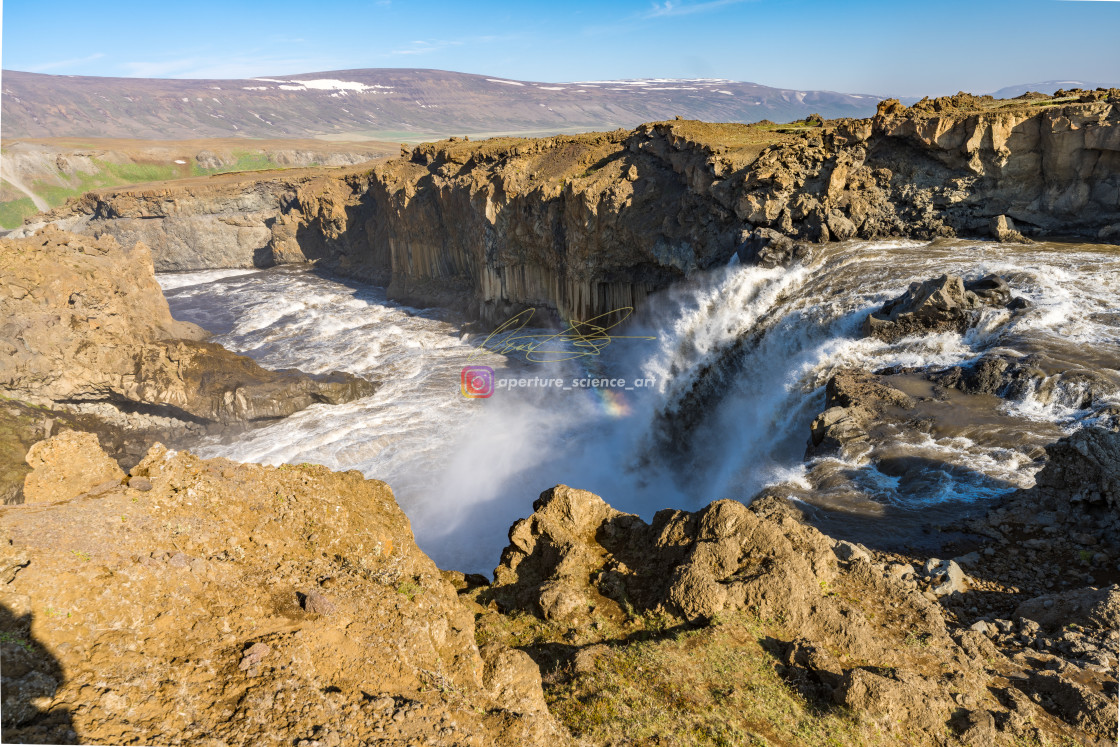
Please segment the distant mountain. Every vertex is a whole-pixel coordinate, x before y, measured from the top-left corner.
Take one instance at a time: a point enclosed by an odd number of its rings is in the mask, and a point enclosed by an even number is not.
[[[1092,90],[1098,88],[1101,84],[1075,80],[1052,80],[1048,81],[1008,86],[990,94],[996,98],[1014,98],[1029,92],[1035,92],[1051,94],[1058,90],[1079,88]]]
[[[791,121],[816,113],[828,117],[872,115],[880,98],[875,96],[780,89],[750,83],[716,79],[667,80],[661,79],[541,83],[425,69],[362,69],[243,80],[187,80],[58,76],[3,70],[2,99],[3,136],[8,137],[86,136],[163,139],[242,136],[260,138],[324,137],[404,140],[453,135],[538,134],[632,127],[642,122],[680,117],[722,122]]]

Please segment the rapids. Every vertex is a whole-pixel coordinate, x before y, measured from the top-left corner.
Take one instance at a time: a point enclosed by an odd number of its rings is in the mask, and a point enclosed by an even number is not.
[[[313,407],[224,443],[213,438],[191,445],[198,454],[271,464],[313,462],[387,481],[411,520],[419,545],[443,568],[487,572],[497,560],[511,522],[530,513],[538,493],[559,482],[597,492],[616,508],[649,518],[662,507],[695,509],[719,497],[748,501],[765,486],[819,508],[819,521],[860,540],[914,545],[932,542],[928,529],[980,508],[998,495],[1032,484],[1041,446],[1093,419],[1102,406],[1120,405],[1120,255],[1114,247],[1056,244],[1019,246],[965,240],[860,242],[828,245],[804,265],[786,269],[733,266],[705,273],[658,294],[601,349],[563,345],[568,360],[536,363],[520,352],[496,353],[495,338],[462,333],[461,321],[444,312],[405,307],[388,301],[382,289],[295,268],[159,275],[174,316],[210,329],[217,341],[272,368],[349,371],[382,382],[376,395],[346,405]],[[1046,371],[1089,370],[1112,386],[1087,409],[1075,386],[1047,400],[1028,392],[1017,400],[961,398],[941,408],[929,432],[900,426],[888,460],[803,459],[811,421],[824,407],[823,387],[832,373],[845,367],[931,369],[969,363],[990,352],[1037,356]],[[1035,305],[1020,316],[992,309],[966,335],[940,334],[888,343],[859,337],[862,318],[911,283],[949,272],[972,278],[998,272]],[[467,398],[460,391],[464,366],[490,366],[499,388],[489,398]],[[924,382],[915,377],[913,394],[921,396]]]

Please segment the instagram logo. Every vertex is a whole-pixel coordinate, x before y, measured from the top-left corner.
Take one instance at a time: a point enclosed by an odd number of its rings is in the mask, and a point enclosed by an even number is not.
[[[463,396],[470,398],[488,398],[494,393],[494,370],[487,366],[467,366],[462,369],[461,376],[461,391]]]

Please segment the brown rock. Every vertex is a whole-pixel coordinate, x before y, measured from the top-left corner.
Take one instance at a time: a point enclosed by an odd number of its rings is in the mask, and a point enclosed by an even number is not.
[[[548,713],[542,689],[540,669],[530,656],[522,651],[494,644],[490,644],[479,648],[484,664],[483,683],[489,697],[501,707],[516,713]]]
[[[971,290],[960,276],[945,275],[926,281],[912,283],[903,295],[888,302],[865,319],[863,331],[866,336],[874,336],[890,343],[910,335],[954,331],[962,333],[974,324],[977,318],[976,311],[985,305],[1003,307],[1010,301],[1010,293],[1002,279],[991,277],[981,279],[974,285],[980,293]]]
[[[131,490],[115,490],[96,500],[66,501],[29,509],[0,507],[0,536],[18,539],[18,546],[0,542],[0,569],[18,568],[0,590],[12,614],[42,616],[25,636],[38,658],[21,659],[23,648],[4,639],[4,742],[69,742],[64,729],[72,727],[88,743],[117,743],[125,733],[136,743],[186,742],[290,746],[307,734],[325,742],[322,724],[344,724],[347,735],[339,744],[386,742],[411,745],[432,738],[456,744],[571,744],[544,707],[539,671],[525,653],[498,650],[484,661],[475,643],[475,618],[416,545],[408,521],[385,484],[311,465],[283,469],[202,459],[155,446],[133,472],[153,484],[142,500]],[[310,589],[301,611],[288,579],[330,578],[362,602],[347,606],[344,627],[324,623],[332,600]],[[21,684],[17,667],[44,659],[53,656],[60,674],[49,688]],[[66,722],[30,721],[40,710],[17,699],[48,697],[70,704]],[[400,721],[363,718],[372,698],[401,712]],[[405,578],[419,590],[410,604],[398,589]],[[136,651],[116,646],[124,629]],[[158,683],[140,693],[135,682]],[[105,579],[127,579],[127,589]],[[433,732],[434,722],[451,732]]]
[[[315,614],[328,615],[335,613],[335,605],[324,595],[316,591],[312,591],[303,597],[302,605],[305,611]]]
[[[63,500],[88,492],[107,483],[120,484],[125,475],[117,463],[101,450],[97,436],[90,433],[69,431],[33,445],[27,453],[26,460],[33,470],[25,479],[23,491],[25,503],[39,503]]]
[[[207,334],[196,325],[174,321],[155,277],[150,252],[142,242],[126,249],[108,235],[95,239],[48,228],[26,239],[0,239],[0,258],[4,263],[6,284],[23,290],[17,293],[0,292],[0,317],[4,333],[0,338],[0,386],[11,395],[30,401],[100,402],[118,406],[122,401],[182,422],[200,421],[230,425],[283,417],[315,403],[337,403],[368,395],[377,388],[371,382],[340,372],[312,376],[295,371],[267,371],[247,357],[234,354],[215,344],[199,341]]]
[[[990,219],[989,228],[992,236],[997,240],[1004,243],[1031,243],[1029,239],[1025,238],[1016,228],[1013,220],[1009,217],[1005,215],[1000,215]]]

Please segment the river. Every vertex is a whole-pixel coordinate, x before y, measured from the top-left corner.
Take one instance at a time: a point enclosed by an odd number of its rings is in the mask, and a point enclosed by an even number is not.
[[[495,566],[511,522],[530,513],[538,493],[559,482],[597,492],[616,508],[649,518],[662,507],[695,509],[717,498],[748,500],[765,486],[826,510],[837,528],[861,539],[920,543],[930,527],[978,509],[1001,494],[1033,483],[1043,445],[1092,420],[1105,405],[1120,405],[1120,254],[1112,247],[1066,244],[1005,245],[987,242],[942,240],[859,242],[826,245],[807,263],[786,269],[731,266],[702,274],[656,295],[600,349],[543,339],[550,333],[527,324],[520,347],[537,345],[535,357],[568,361],[527,361],[524,351],[495,352],[495,338],[463,333],[461,321],[442,311],[409,308],[387,301],[384,290],[294,267],[159,275],[175,317],[201,324],[224,346],[253,357],[266,367],[356,373],[382,382],[375,395],[341,406],[316,406],[228,441],[205,440],[191,446],[198,454],[271,464],[313,462],[387,481],[410,519],[419,544],[443,568],[487,572]],[[810,422],[824,407],[824,384],[840,368],[927,370],[968,363],[993,352],[1032,357],[1048,372],[1086,371],[1105,384],[1090,408],[1074,383],[1047,399],[1028,391],[1013,399],[967,400],[940,410],[935,428],[899,428],[888,459],[804,459]],[[997,272],[1034,305],[1023,314],[987,309],[975,329],[885,343],[859,336],[863,317],[909,285],[947,272],[971,278]],[[462,371],[465,366],[487,366],[495,371],[492,397],[464,397]],[[702,406],[690,395],[706,390]]]

